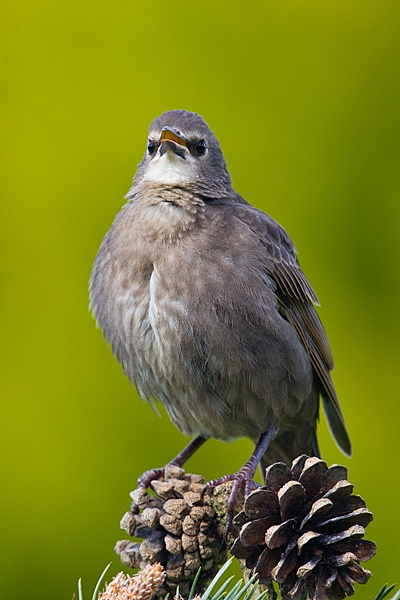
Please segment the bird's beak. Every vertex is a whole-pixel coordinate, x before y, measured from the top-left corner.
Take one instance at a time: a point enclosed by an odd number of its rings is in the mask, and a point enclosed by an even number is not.
[[[160,141],[160,156],[163,156],[167,150],[170,150],[180,157],[184,158],[187,151],[188,146],[187,141],[182,135],[173,129],[165,125],[161,132]]]

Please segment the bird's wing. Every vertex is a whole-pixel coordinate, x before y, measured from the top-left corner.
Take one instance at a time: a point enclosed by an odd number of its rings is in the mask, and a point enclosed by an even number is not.
[[[310,284],[301,269],[296,256],[296,251],[293,243],[285,231],[279,224],[266,214],[253,208],[246,204],[238,203],[235,210],[236,216],[250,228],[259,238],[266,250],[266,270],[276,286],[276,293],[278,300],[278,307],[282,316],[292,325],[303,345],[309,354],[310,360],[320,382],[324,409],[331,432],[338,445],[346,455],[351,456],[351,445],[330,373],[333,368],[333,359],[325,331],[314,307],[318,304],[318,300]]]

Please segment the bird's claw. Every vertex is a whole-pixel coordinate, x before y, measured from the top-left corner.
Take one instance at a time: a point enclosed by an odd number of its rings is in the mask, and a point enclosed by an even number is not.
[[[165,467],[161,468],[154,468],[144,472],[138,479],[138,488],[145,490],[149,487],[152,481],[161,479],[165,477]],[[136,502],[132,502],[131,507],[131,512],[134,514],[139,514],[139,507]]]
[[[161,479],[165,477],[165,467],[161,468],[154,468],[144,472],[138,479],[138,486],[141,488],[147,489],[152,481]]]
[[[225,529],[225,540],[227,537],[229,532],[232,528],[235,508],[238,496],[241,490],[243,490],[245,499],[257,485],[253,479],[253,473],[245,465],[236,473],[226,475],[218,479],[211,480],[203,488],[201,493],[202,497],[210,490],[220,485],[228,482],[232,482],[232,488],[227,501],[227,515]]]

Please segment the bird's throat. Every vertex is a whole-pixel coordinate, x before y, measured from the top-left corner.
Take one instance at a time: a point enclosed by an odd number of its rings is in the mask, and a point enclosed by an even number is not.
[[[153,158],[146,171],[143,180],[153,183],[167,185],[181,185],[190,182],[193,177],[193,166],[190,160],[187,160],[176,154],[171,150],[167,150],[161,157],[159,154]]]

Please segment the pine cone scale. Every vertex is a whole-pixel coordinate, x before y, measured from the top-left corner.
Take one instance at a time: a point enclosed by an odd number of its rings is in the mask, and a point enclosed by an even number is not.
[[[354,525],[346,530],[341,532],[335,533],[331,535],[325,535],[320,538],[320,542],[325,545],[329,545],[344,541],[344,540],[348,541],[352,538],[361,538],[365,535],[365,531],[364,527],[358,525]]]
[[[275,516],[270,516],[259,519],[246,523],[242,528],[240,532],[240,539],[243,545],[247,546],[254,545],[260,545],[264,543],[265,537],[265,531],[274,525],[279,525],[279,518]]]
[[[343,480],[334,485],[332,489],[325,493],[323,497],[330,499],[333,503],[338,503],[342,501],[352,494],[354,486],[346,480]]]
[[[298,479],[299,483],[303,485],[306,490],[308,497],[314,497],[320,489],[325,475],[328,470],[328,468],[325,461],[315,457],[311,457],[306,460],[302,471]]]
[[[322,558],[322,552],[318,553],[320,554],[314,554],[312,558],[306,563],[299,567],[296,572],[297,578],[298,576],[301,580],[309,576],[314,569],[320,562]]]
[[[296,540],[294,539],[287,547],[285,551],[277,564],[271,572],[271,577],[279,583],[283,583],[291,572],[296,568],[297,562],[297,557]]]
[[[305,533],[298,538],[297,545],[299,550],[299,554],[303,553],[307,547],[308,543],[313,543],[322,538],[322,534],[312,531]]]
[[[269,528],[265,534],[265,543],[270,549],[274,549],[279,547],[289,542],[293,535],[294,530],[296,525],[296,522],[293,518],[278,525],[274,525]]]
[[[348,528],[354,525],[360,525],[365,528],[373,520],[373,515],[367,508],[360,508],[362,509],[357,509],[348,514],[328,519],[319,523],[320,529],[327,533],[334,533],[346,527]]]
[[[281,462],[276,462],[267,468],[265,474],[265,487],[272,492],[276,493],[287,483],[292,480],[292,475],[290,470],[285,463]]]
[[[300,530],[311,527],[316,522],[317,522],[332,508],[333,504],[330,500],[326,498],[322,498],[313,503],[311,507],[310,511],[303,520],[300,525]]]
[[[306,500],[306,492],[303,486],[298,482],[292,480],[286,483],[278,492],[278,498],[280,509],[280,514],[283,522],[284,521],[289,519],[295,515],[300,505],[304,505]]]
[[[348,476],[348,472],[347,468],[341,465],[331,465],[325,474],[319,491],[321,495],[323,495],[335,486],[339,481],[343,481],[347,480]]]
[[[250,493],[245,500],[244,511],[247,516],[253,519],[276,515],[280,514],[279,500],[274,492],[260,488]]]
[[[258,560],[255,565],[254,570],[258,575],[260,583],[267,583],[271,581],[272,577],[271,573],[278,563],[281,557],[281,552],[280,547],[272,550],[270,548],[266,547],[259,556]],[[249,563],[249,568],[252,568]]]

